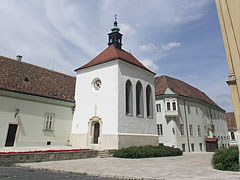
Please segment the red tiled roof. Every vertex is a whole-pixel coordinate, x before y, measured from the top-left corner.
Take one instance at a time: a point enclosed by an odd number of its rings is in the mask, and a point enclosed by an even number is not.
[[[228,129],[237,129],[236,123],[235,119],[234,112],[228,112],[226,113],[226,117],[227,125]]]
[[[155,74],[155,73],[148,69],[139,61],[130,53],[127,52],[123,50],[118,50],[120,49],[115,48],[115,46],[111,45],[103,51],[93,59],[91,61],[75,70],[75,71],[97,65],[103,63],[108,62],[115,59],[119,59],[134,65],[139,67],[152,73]]]
[[[220,108],[216,103],[212,100],[204,93],[198,89],[180,80],[168,76],[162,75],[164,76],[155,77],[154,81],[155,85],[155,96],[164,94],[167,88],[171,89],[174,93],[179,95],[196,99],[201,100],[208,103]]]
[[[67,101],[74,102],[75,82],[75,77],[74,77],[60,73],[40,67],[31,64],[0,56],[0,89],[11,91],[28,94],[51,98]]]

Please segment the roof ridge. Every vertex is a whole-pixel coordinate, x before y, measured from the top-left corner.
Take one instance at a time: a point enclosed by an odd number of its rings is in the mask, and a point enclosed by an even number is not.
[[[20,61],[20,62],[12,58],[7,57],[3,56],[0,56],[0,59],[4,58],[5,59],[13,61],[17,63],[20,63],[30,65],[41,69],[46,70],[51,72],[60,74],[66,76],[73,78],[74,78],[76,77],[66,74],[62,73],[57,71],[51,70],[47,68],[42,67],[37,65],[22,61]]]

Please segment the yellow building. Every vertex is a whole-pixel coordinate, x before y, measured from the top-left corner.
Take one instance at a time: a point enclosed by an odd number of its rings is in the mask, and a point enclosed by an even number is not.
[[[240,148],[240,0],[216,0],[216,3],[219,19],[222,32],[224,43],[229,69],[228,81],[227,82],[230,88],[231,92],[234,110],[237,127],[238,133],[238,140],[239,150]]]

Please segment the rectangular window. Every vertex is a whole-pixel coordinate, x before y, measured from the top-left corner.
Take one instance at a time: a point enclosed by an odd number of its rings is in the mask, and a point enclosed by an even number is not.
[[[176,111],[176,102],[172,102],[173,110]]]
[[[201,151],[203,150],[202,145],[202,143],[199,143],[200,152]]]
[[[189,128],[190,135],[193,135],[193,125],[191,124],[190,123]]]
[[[44,130],[53,130],[54,128],[53,123],[54,125],[54,115],[52,114],[46,114],[45,117],[45,123]]]
[[[207,128],[208,127],[204,126],[204,131],[206,135],[207,133]]]
[[[197,116],[198,114],[198,107],[195,107],[196,113]]]
[[[201,136],[201,129],[200,125],[197,125],[197,128],[198,136]]]
[[[192,143],[191,146],[192,152],[194,152],[194,143]]]
[[[207,108],[206,111],[206,115],[209,119],[209,113]]]
[[[163,129],[162,124],[157,124],[157,129],[158,135],[163,135]]]
[[[185,144],[182,144],[182,151],[185,152]]]
[[[161,104],[156,104],[156,106],[157,112],[161,112]]]
[[[192,113],[191,112],[190,109],[190,107],[191,106],[187,105],[188,114]]]
[[[183,135],[184,135],[184,124],[180,124],[180,134]]]
[[[167,102],[167,110],[170,111],[171,110],[170,103],[171,102]]]

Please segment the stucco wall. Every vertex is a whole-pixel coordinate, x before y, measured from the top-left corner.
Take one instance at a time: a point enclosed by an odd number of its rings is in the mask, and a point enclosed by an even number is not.
[[[123,61],[119,61],[119,83],[118,81],[119,87],[119,95],[118,93],[119,99],[119,122],[118,131],[119,133],[144,134],[151,134],[155,135],[157,134],[156,129],[155,103],[155,98],[154,79],[153,74],[147,71],[140,68],[124,62]],[[136,114],[136,85],[138,81],[140,81],[142,85],[143,91],[144,117],[137,117]],[[133,114],[130,116],[126,115],[126,96],[125,98],[126,92],[126,84],[127,80],[130,80],[132,84],[133,100]],[[153,117],[148,119],[147,115],[146,94],[146,89],[147,85],[150,85],[152,93],[153,107]]]
[[[103,122],[102,131],[105,134],[113,134],[117,133],[118,125],[117,121],[118,119],[118,70],[117,61],[112,61],[107,63],[106,63],[95,66],[78,71],[76,81],[75,99],[76,103],[76,107],[73,120],[72,131],[73,134],[83,134],[88,132],[88,122],[91,117],[95,116],[95,104],[97,108],[96,115],[101,118]],[[100,90],[94,90],[92,83],[95,78],[99,78],[102,83]]]
[[[69,107],[44,103],[33,101],[4,96],[0,96],[0,120],[1,124],[0,129],[1,134],[0,141],[0,148],[5,146],[9,123],[18,124],[18,127],[15,142],[15,146],[46,146],[47,141],[51,141],[51,145],[68,145],[69,137],[71,131],[72,117],[72,107]],[[48,131],[44,130],[45,117],[45,113],[50,113],[54,114],[54,131]],[[15,113],[17,108],[21,111],[15,119],[14,117]],[[22,99],[23,98],[28,95],[22,95]]]

